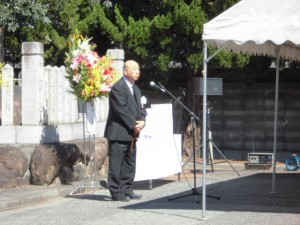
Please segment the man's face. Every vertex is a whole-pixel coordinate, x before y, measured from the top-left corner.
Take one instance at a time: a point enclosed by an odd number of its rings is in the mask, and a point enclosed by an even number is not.
[[[139,63],[137,63],[133,61],[129,61],[131,62],[126,62],[126,64],[124,70],[124,74],[129,81],[133,83],[134,82],[138,80],[140,75],[140,68],[138,64]]]

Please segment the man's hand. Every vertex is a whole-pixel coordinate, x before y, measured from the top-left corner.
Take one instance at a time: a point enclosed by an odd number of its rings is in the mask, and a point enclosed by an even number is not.
[[[144,128],[145,124],[145,122],[143,121],[136,121],[136,126],[135,124],[134,132],[135,134],[139,134],[142,129]]]
[[[136,121],[136,124],[134,128],[134,136],[131,143],[131,150],[132,152],[134,148],[135,150],[135,145],[137,140],[138,140],[140,132],[144,127],[145,126],[145,122],[143,121]]]

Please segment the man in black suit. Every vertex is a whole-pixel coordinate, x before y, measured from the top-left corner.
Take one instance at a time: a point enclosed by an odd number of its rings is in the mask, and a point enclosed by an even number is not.
[[[133,192],[132,185],[135,177],[136,161],[136,142],[139,134],[145,125],[145,114],[141,104],[141,90],[133,83],[138,80],[140,75],[140,68],[138,63],[132,60],[129,60],[124,63],[123,73],[123,77],[114,84],[109,94],[109,111],[104,136],[108,139],[109,152],[108,154],[109,158],[108,187],[113,201],[128,201],[131,199],[140,199],[142,196]]]

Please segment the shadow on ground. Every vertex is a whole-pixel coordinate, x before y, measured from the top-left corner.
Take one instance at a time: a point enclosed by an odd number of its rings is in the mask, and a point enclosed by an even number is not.
[[[227,212],[231,211],[240,212],[261,212],[284,213],[300,213],[300,173],[277,173],[276,178],[275,189],[276,193],[272,193],[272,173],[257,173],[257,174],[241,177],[229,180],[206,185],[206,195],[214,198],[206,197],[206,209],[213,211],[222,211]],[[121,208],[125,209],[144,210],[170,209],[173,210],[198,210],[202,208],[202,196],[193,194],[193,189],[182,191],[182,189],[186,189],[186,184],[183,188],[182,182],[177,182],[173,180],[167,180],[159,179],[152,182],[152,190],[146,193],[147,196],[137,202],[131,201]],[[110,201],[110,196],[108,191],[106,195],[100,194],[92,194],[72,195],[66,196],[70,198],[103,201]],[[149,190],[149,181],[139,181],[134,184],[134,190]],[[196,191],[201,193],[203,187],[198,187]],[[175,192],[178,190],[177,194],[166,194]],[[165,197],[156,198],[163,195]],[[215,199],[220,197],[220,200]]]
[[[272,193],[272,173],[261,173],[252,175],[218,183],[219,184],[206,185],[207,195],[209,195],[222,198],[219,200],[212,198],[206,197],[206,207],[209,210],[224,211],[241,211],[264,212],[287,213],[300,213],[300,173],[295,173],[291,174],[283,173],[276,174],[276,182],[275,189],[276,193]],[[168,200],[177,197],[187,195],[192,192],[191,190],[182,192],[162,198],[155,199],[150,201],[124,206],[125,209],[175,209],[201,209],[202,197],[198,196],[200,204],[196,204],[195,196],[189,196],[170,201]],[[202,187],[196,189],[201,193]]]

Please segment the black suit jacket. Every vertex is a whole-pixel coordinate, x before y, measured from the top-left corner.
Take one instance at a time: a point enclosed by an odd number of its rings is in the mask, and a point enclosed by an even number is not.
[[[109,111],[106,125],[104,135],[108,140],[123,141],[131,141],[133,137],[134,133],[134,129],[137,120],[141,120],[145,121],[145,113],[142,108],[141,101],[141,92],[139,88],[134,84],[134,96],[132,95],[130,90],[128,86],[123,78],[122,78],[114,84],[109,94]]]

